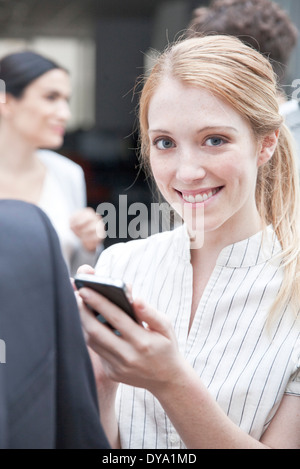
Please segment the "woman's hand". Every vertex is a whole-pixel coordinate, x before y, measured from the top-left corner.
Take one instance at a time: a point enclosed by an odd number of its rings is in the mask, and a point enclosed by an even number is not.
[[[91,311],[85,308],[82,317],[83,326],[90,346],[101,359],[106,378],[110,378],[115,381],[147,389],[157,398],[188,448],[247,448],[255,449],[267,447],[250,436],[232,422],[219,406],[199,378],[192,367],[179,352],[174,332],[168,318],[151,307],[138,300],[132,301],[139,324],[135,322],[127,315],[101,295],[87,288],[82,288],[79,294],[83,302],[88,304],[102,315],[121,335],[115,334],[111,329],[99,322]],[[116,423],[111,433],[118,445]],[[108,415],[107,422],[111,421],[112,416]]]
[[[121,335],[118,335],[108,327],[100,323],[89,309],[82,310],[82,321],[89,345],[101,358],[106,375],[115,381],[145,388],[156,394],[162,386],[177,379],[179,367],[183,360],[178,350],[176,338],[169,320],[163,315],[139,300],[133,301],[134,310],[139,324],[135,323],[128,315],[104,297],[90,289],[81,288],[79,294],[83,301],[101,314]]]
[[[78,211],[71,217],[70,222],[70,228],[74,233],[80,240],[84,248],[89,251],[95,251],[99,244],[104,240],[105,234],[104,225],[101,216],[94,211],[91,207],[87,207]]]

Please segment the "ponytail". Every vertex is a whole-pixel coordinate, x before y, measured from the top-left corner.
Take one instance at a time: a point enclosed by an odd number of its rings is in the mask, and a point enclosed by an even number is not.
[[[300,264],[299,249],[300,245],[299,204],[299,180],[297,164],[295,160],[294,142],[291,134],[284,122],[281,126],[277,147],[271,159],[264,165],[259,168],[256,190],[256,201],[259,212],[265,225],[272,224],[277,237],[282,247],[281,259],[281,263],[284,268],[284,278],[280,290],[271,310],[271,319],[278,310],[283,310],[289,300],[298,312],[299,308],[300,288]]]

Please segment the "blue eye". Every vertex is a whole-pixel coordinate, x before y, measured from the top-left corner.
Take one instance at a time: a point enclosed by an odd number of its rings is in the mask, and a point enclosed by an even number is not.
[[[167,150],[174,147],[175,146],[173,141],[169,139],[164,138],[160,138],[156,140],[155,139],[154,145],[160,150]]]
[[[210,146],[219,146],[223,144],[224,143],[224,139],[220,137],[216,137],[218,136],[214,137],[211,137],[206,140],[207,145]],[[209,143],[210,142],[212,143]]]

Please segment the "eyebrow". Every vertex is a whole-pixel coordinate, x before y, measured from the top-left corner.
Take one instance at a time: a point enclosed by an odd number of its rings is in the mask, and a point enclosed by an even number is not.
[[[231,126],[221,126],[217,125],[215,126],[207,126],[201,129],[199,129],[198,133],[209,130],[221,129],[224,130],[231,130],[235,132],[237,132],[239,131],[235,128]]]
[[[215,125],[217,126],[206,126],[198,130],[197,133],[200,133],[204,131],[211,130],[231,130],[237,133],[238,133],[238,130],[235,128],[231,126],[221,126]],[[169,131],[168,130],[160,129],[148,129],[148,133],[169,133]]]
[[[67,93],[63,92],[63,91],[48,87],[46,89],[46,87],[41,91],[45,94],[52,94],[56,96],[62,96],[68,99],[70,99],[71,95],[71,93]]]

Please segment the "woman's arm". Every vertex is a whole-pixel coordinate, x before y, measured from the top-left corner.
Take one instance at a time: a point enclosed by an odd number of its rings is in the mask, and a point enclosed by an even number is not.
[[[160,389],[156,395],[181,437],[189,448],[210,448],[215,449],[219,448],[232,449],[300,449],[300,397],[285,395],[277,412],[260,442],[248,435],[230,420],[214,400],[193,370],[186,364],[185,368],[182,367],[176,383],[171,383]]]
[[[265,444],[274,448],[287,449],[300,449],[300,397],[286,394],[283,398],[278,409],[269,426],[265,432],[261,440]]]
[[[140,322],[147,323],[147,328],[133,322],[133,321],[105,298],[87,289],[81,289],[80,294],[85,301],[98,311],[115,327],[121,332],[121,336],[117,336],[105,326],[99,323],[93,318],[86,330],[89,337],[89,343],[96,353],[100,355],[105,365],[105,372],[112,380],[147,389],[158,399],[187,447],[193,448],[259,449],[280,447],[280,443],[284,437],[282,433],[287,425],[283,429],[280,425],[271,432],[272,422],[269,427],[267,436],[260,442],[251,437],[231,421],[212,397],[193,369],[184,359],[178,350],[176,337],[169,321],[165,316],[137,300],[134,303],[136,314]],[[288,413],[296,411],[296,402],[292,407],[282,411],[285,416],[283,420],[291,422],[293,428],[288,431],[299,435],[300,419],[289,419]],[[296,441],[286,441],[285,446],[294,447]]]

